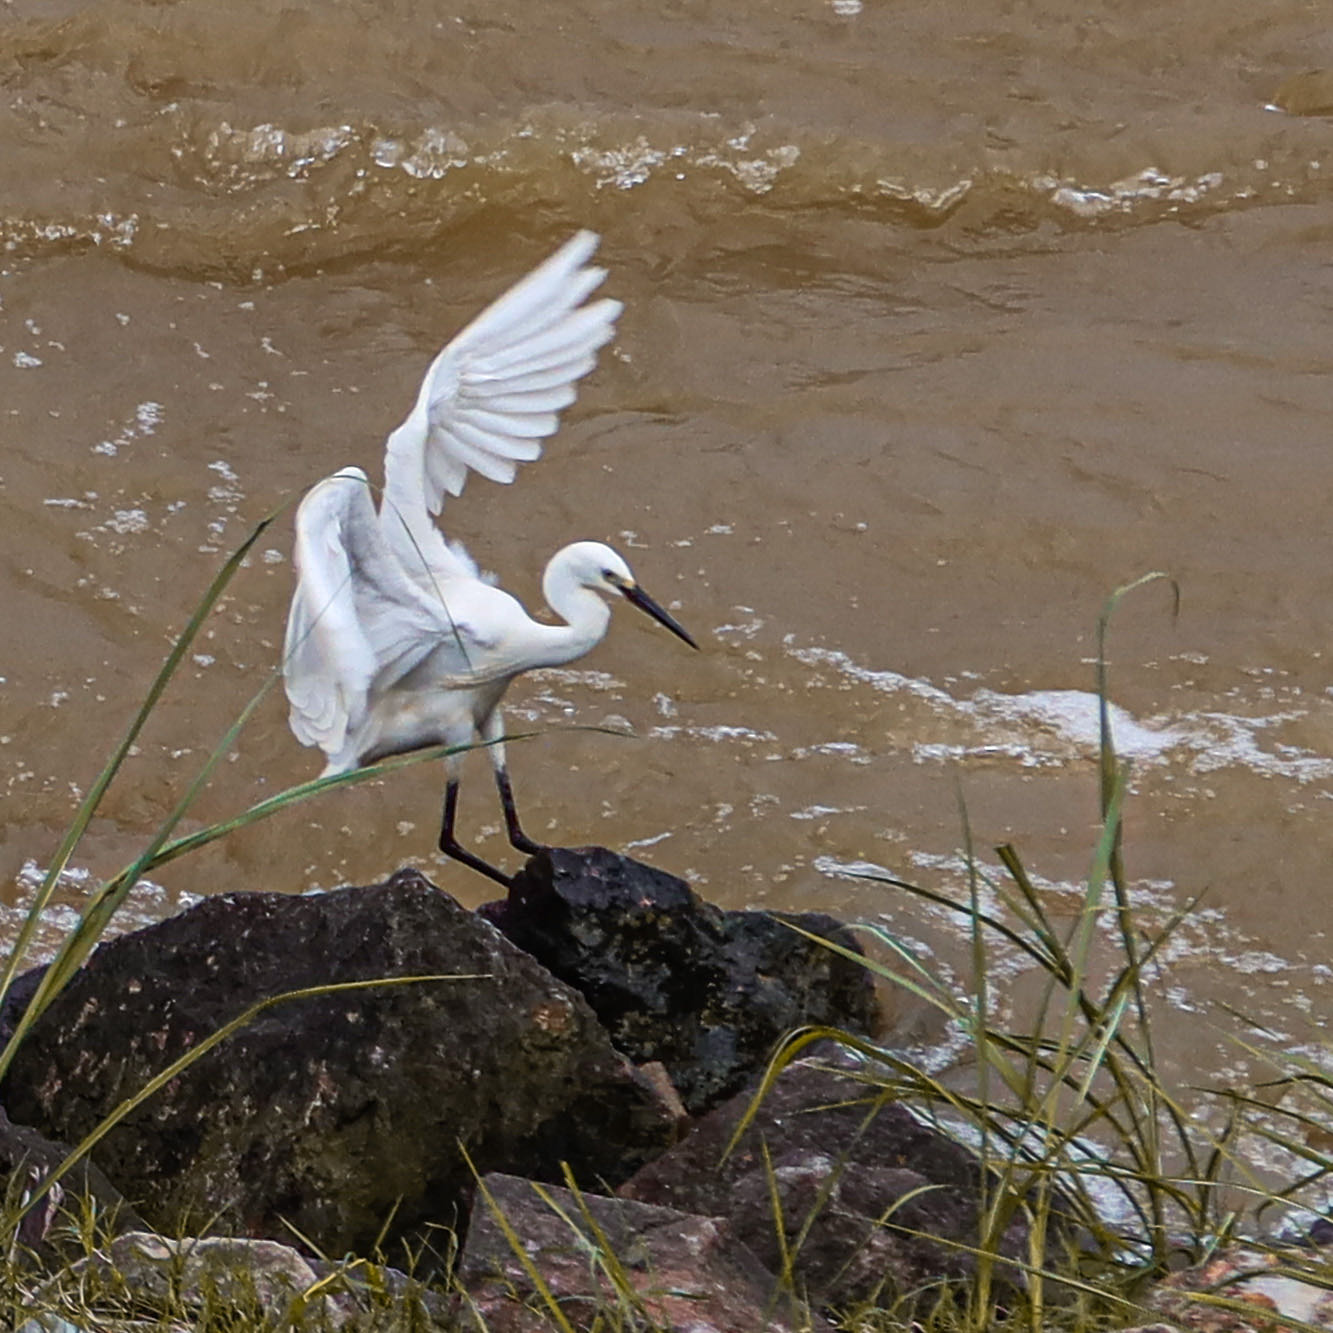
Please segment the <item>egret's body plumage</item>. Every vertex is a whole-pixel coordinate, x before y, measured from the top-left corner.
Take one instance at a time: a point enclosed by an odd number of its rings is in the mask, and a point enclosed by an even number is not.
[[[624,558],[600,542],[577,542],[558,551],[545,568],[542,594],[563,623],[550,625],[531,619],[517,599],[485,579],[461,545],[448,543],[435,523],[446,494],[459,495],[470,469],[507,484],[521,462],[536,458],[613,329],[621,305],[607,298],[583,304],[606,274],[587,264],[598,238],[583,231],[491,305],[439,353],[428,370],[410,415],[387,439],[383,496],[377,511],[368,478],[358,467],[345,468],[312,487],[297,512],[297,583],[288,619],[283,666],[292,730],[301,742],[325,751],[324,775],[341,774],[385,756],[435,744],[464,746],[479,738],[489,744],[511,841],[523,851],[537,848],[519,829],[505,763],[500,700],[512,679],[525,671],[574,661],[602,640],[611,618],[606,596],[623,595],[691,644],[688,633],[639,589]],[[440,848],[502,882],[502,874],[458,846],[452,835],[459,761],[451,756]]]

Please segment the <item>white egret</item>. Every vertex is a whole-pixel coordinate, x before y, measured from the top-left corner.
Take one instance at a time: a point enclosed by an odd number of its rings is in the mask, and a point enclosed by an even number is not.
[[[366,473],[346,467],[312,487],[297,512],[295,553],[298,577],[287,626],[283,666],[291,727],[298,740],[327,754],[324,776],[346,772],[386,756],[436,744],[487,742],[510,843],[527,854],[541,849],[520,827],[505,759],[500,701],[509,683],[523,671],[570,662],[592,649],[607,632],[611,610],[603,597],[623,597],[695,648],[690,635],[639,587],[625,559],[604,544],[581,540],[558,551],[546,566],[541,590],[562,624],[547,625],[530,618],[517,600],[484,578],[461,545],[446,542],[434,521],[446,494],[459,495],[470,469],[500,483],[512,482],[519,462],[535,459],[612,330],[622,304],[607,298],[584,304],[606,273],[587,264],[599,238],[582,231],[484,311],[435,356],[409,415],[387,438],[383,496],[377,513]],[[460,846],[453,834],[462,756],[450,756],[439,844],[441,851],[506,885],[506,875]]]

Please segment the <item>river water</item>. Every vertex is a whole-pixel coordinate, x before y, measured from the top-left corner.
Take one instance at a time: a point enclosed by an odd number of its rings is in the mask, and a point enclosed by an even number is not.
[[[1094,628],[1108,592],[1152,569],[1175,578],[1123,602],[1109,640],[1118,739],[1133,761],[1126,864],[1147,922],[1202,892],[1160,983],[1172,1003],[1163,1050],[1187,1078],[1231,1062],[1219,1000],[1263,1019],[1291,1046],[1309,1041],[1330,994],[1333,717],[1326,624],[1333,601],[1327,509],[1333,478],[1333,78],[1333,30],[1308,0],[909,1],[843,0],[422,3],[6,0],[0,32],[0,341],[3,881],[20,902],[218,565],[260,518],[342,464],[372,470],[432,354],[470,315],[579,226],[602,232],[607,293],[626,303],[617,334],[544,457],[507,489],[477,478],[446,510],[447,528],[534,608],[545,556],[575,537],[611,540],[703,644],[698,655],[627,610],[594,656],[513,688],[510,728],[540,732],[510,755],[529,831],[563,843],[605,842],[678,872],[722,905],[818,908],[878,921],[961,969],[956,922],[856,873],[869,867],[963,896],[963,806],[979,856],[1014,841],[1056,914],[1072,912],[1097,832]],[[125,862],[171,807],[243,703],[273,675],[292,578],[290,508],[263,537],[189,657],[76,855],[64,902]],[[366,882],[413,861],[468,903],[491,896],[488,883],[433,858],[442,775],[422,766],[298,809],[160,874],[135,910],[168,911],[181,894]],[[317,772],[273,690],[183,827],[196,828]],[[481,759],[464,788],[460,833],[485,855],[512,864]]]

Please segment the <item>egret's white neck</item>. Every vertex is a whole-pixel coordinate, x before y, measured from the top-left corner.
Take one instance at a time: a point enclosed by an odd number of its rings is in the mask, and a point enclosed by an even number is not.
[[[543,595],[550,608],[567,623],[563,626],[550,627],[550,652],[560,652],[559,658],[551,657],[549,665],[558,665],[576,658],[587,652],[605,637],[611,616],[611,609],[604,598],[585,583],[575,568],[575,546],[570,546],[558,551],[547,564],[542,581]]]

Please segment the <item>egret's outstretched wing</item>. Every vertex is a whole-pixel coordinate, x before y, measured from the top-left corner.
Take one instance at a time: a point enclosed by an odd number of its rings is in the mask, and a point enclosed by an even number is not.
[[[387,439],[382,519],[385,534],[409,572],[420,570],[424,559],[433,570],[476,574],[464,552],[447,547],[431,519],[441,511],[445,494],[460,494],[470,468],[497,482],[512,482],[519,463],[539,457],[542,440],[557,430],[560,411],[576,398],[576,384],[595,364],[597,350],[609,340],[622,303],[608,299],[582,304],[605,278],[605,270],[587,264],[600,238],[583,230],[482,312],[438,354],[426,375],[411,414]]]
[[[365,719],[373,690],[386,688],[422,662],[452,630],[442,603],[430,600],[403,572],[380,530],[367,476],[359,468],[346,468],[313,487],[297,510],[295,554],[299,577],[289,613],[284,650],[284,677],[291,728],[299,740],[335,756]]]

